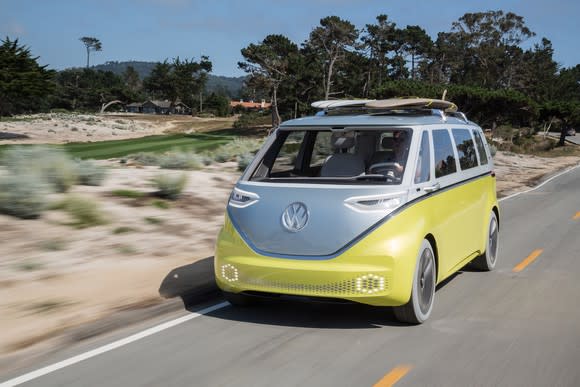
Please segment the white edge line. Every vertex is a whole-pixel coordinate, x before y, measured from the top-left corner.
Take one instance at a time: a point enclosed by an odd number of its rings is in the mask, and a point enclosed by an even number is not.
[[[186,322],[229,305],[229,302],[223,302],[198,311],[158,325],[127,337],[70,358],[20,376],[1,383],[0,387],[16,386],[56,371],[83,361],[142,339]]]
[[[576,165],[563,171],[551,177],[540,184],[532,188],[525,191],[515,193],[506,197],[502,198],[498,200],[499,202],[510,199],[517,196],[531,192],[538,189],[542,187],[553,180],[559,177],[580,167],[580,164]]]

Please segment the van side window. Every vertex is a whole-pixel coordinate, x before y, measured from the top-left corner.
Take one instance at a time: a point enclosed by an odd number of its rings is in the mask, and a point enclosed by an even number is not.
[[[461,170],[466,170],[478,166],[477,156],[476,154],[474,142],[468,129],[452,129],[452,131],[456,146]]]
[[[427,131],[423,131],[421,142],[418,158],[417,168],[415,174],[414,183],[422,183],[430,180],[430,162],[431,158],[430,155],[429,136]]]
[[[479,155],[480,160],[480,164],[483,165],[488,163],[488,160],[485,148],[479,132],[475,130],[473,130],[473,135],[475,139],[476,144]]]
[[[311,158],[310,167],[321,167],[324,162],[329,156],[333,154],[333,150],[331,144],[331,132],[330,131],[326,132],[320,132],[316,133],[316,138],[313,149]]]
[[[289,173],[295,169],[295,163],[305,135],[305,131],[295,131],[290,133],[279,152],[274,162],[271,170],[271,174],[280,173]]]
[[[447,130],[443,129],[432,130],[435,158],[435,177],[438,178],[456,172],[456,164],[451,139]]]

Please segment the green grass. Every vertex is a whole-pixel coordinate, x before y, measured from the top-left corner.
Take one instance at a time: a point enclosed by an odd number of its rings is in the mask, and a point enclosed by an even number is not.
[[[140,198],[145,197],[147,194],[143,192],[127,189],[116,189],[111,192],[112,195],[118,197],[137,199]]]
[[[160,153],[175,149],[199,152],[216,148],[233,140],[234,136],[223,134],[216,134],[195,133],[191,134],[182,134],[149,136],[135,139],[131,139],[82,143],[69,143],[61,146],[63,149],[72,156],[76,158],[87,159],[104,159],[121,157],[140,152],[147,152]],[[0,145],[0,157],[4,150],[12,145]]]

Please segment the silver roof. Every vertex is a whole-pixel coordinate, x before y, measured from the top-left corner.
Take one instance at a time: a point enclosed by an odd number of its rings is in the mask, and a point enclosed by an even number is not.
[[[444,124],[461,125],[466,125],[465,121],[459,118],[451,116],[445,116],[444,120],[440,114],[427,115],[401,114],[355,114],[353,115],[319,115],[300,118],[287,121],[280,124],[281,129],[293,127],[309,127],[332,126],[342,127],[343,126],[353,127],[366,126],[405,126],[428,125]],[[477,126],[474,122],[468,121],[467,125]]]

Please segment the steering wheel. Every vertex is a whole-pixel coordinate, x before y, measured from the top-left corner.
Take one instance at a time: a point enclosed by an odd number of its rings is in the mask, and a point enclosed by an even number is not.
[[[399,164],[395,162],[381,162],[370,165],[369,170],[369,174],[381,174],[387,177],[387,181],[393,181],[395,182],[400,180],[400,178],[398,170]]]

